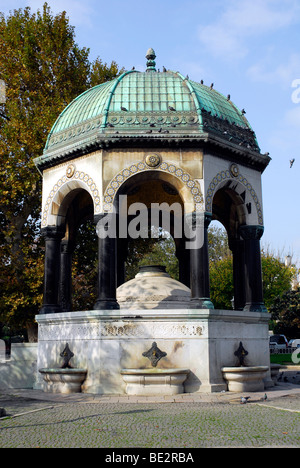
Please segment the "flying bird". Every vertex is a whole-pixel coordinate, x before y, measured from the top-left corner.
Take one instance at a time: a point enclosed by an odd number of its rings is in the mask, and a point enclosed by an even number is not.
[[[295,161],[294,157],[293,159],[290,160],[290,169],[292,167]]]

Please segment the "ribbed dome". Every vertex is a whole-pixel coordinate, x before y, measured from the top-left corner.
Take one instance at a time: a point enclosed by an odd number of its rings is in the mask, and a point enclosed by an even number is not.
[[[157,308],[166,309],[170,308],[175,309],[189,307],[190,297],[190,289],[178,281],[170,277],[165,271],[165,267],[156,265],[154,266],[142,266],[135,278],[123,284],[117,288],[117,299],[121,309],[153,309]]]
[[[87,90],[68,105],[55,122],[49,134],[44,151],[44,155],[36,162],[42,162],[52,157],[56,157],[94,146],[106,147],[112,143],[127,140],[168,140],[173,139],[179,142],[183,140],[208,139],[211,135],[229,143],[246,147],[251,151],[259,151],[255,135],[244,115],[230,100],[230,96],[226,97],[210,86],[192,81],[178,72],[166,71],[156,71],[153,48],[147,52],[148,68],[144,73],[134,70],[125,72],[118,78]]]

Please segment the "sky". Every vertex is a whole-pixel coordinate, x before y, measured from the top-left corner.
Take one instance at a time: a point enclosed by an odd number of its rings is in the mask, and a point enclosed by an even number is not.
[[[272,160],[262,175],[264,220],[265,231],[261,241],[262,247],[282,256],[291,255],[300,268],[300,58],[300,0],[150,0],[49,0],[48,4],[54,14],[65,10],[75,30],[78,46],[90,48],[90,61],[99,57],[109,65],[114,59],[120,67],[144,71],[146,64],[145,53],[151,46],[156,52],[156,67],[179,71],[194,81],[204,80],[206,84],[214,83],[214,88],[225,95],[230,94],[233,102],[241,109],[245,109],[247,118],[256,134],[262,154],[269,151]],[[31,6],[32,12],[42,8],[45,0],[0,0],[0,11],[6,15],[15,9]],[[290,168],[290,159],[296,160]]]

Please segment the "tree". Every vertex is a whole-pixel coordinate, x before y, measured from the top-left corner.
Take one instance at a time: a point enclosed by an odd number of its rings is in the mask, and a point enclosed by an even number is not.
[[[233,280],[232,267],[232,257],[229,255],[215,262],[211,262],[210,267],[210,283],[211,299],[216,309],[231,309],[232,305],[231,301],[232,301],[234,294]]]
[[[208,233],[209,255],[210,265],[220,260],[231,256],[231,250],[229,249],[227,232],[224,228],[217,225],[213,223],[209,226]]]
[[[90,86],[95,86],[98,84],[106,82],[111,80],[125,72],[124,68],[119,69],[118,64],[114,61],[112,61],[109,67],[106,62],[103,64],[102,60],[98,57],[92,64],[91,74],[90,79]]]
[[[296,338],[300,338],[300,289],[299,287],[295,290],[289,290],[279,297],[275,299],[273,304],[270,308],[271,317],[273,322],[273,329],[274,333],[282,334],[286,335],[289,339]]]
[[[294,266],[286,266],[284,262],[272,252],[262,250],[261,255],[263,286],[263,294],[265,306],[269,309],[280,296],[290,289],[292,279],[295,273]],[[232,298],[234,294],[233,279],[233,263],[231,255],[227,255],[219,260],[211,261],[210,266],[211,299],[216,308],[230,308]]]
[[[141,237],[136,239],[130,239],[128,243],[128,254],[125,266],[126,266],[126,281],[133,278],[138,272],[139,266],[152,265],[164,265],[168,274],[173,278],[178,280],[179,273],[178,266],[178,261],[175,255],[175,244],[172,237],[168,232],[164,232],[159,228],[152,226],[146,238]]]
[[[283,295],[286,291],[290,290],[291,286],[292,279],[295,273],[295,268],[292,266],[286,266],[284,262],[280,258],[278,255],[276,255],[268,250],[263,249],[261,256],[262,266],[263,284],[263,288],[264,302],[267,308],[269,309],[279,297]]]
[[[6,103],[0,103],[0,279],[2,293],[0,300],[0,320],[23,327],[31,324],[41,305],[43,274],[43,240],[40,236],[41,179],[32,159],[42,154],[48,134],[57,117],[71,100],[87,89],[91,84],[100,83],[108,71],[111,77],[120,73],[115,62],[109,67],[98,58],[92,65],[88,59],[89,49],[79,47],[75,41],[74,27],[70,25],[65,11],[53,16],[46,2],[42,10],[32,14],[30,8],[16,10],[7,17],[0,13],[0,78],[6,85]]]

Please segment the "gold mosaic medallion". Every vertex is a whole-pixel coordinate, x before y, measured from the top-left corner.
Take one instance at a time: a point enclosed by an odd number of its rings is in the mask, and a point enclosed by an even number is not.
[[[239,169],[237,165],[235,164],[231,164],[230,168],[230,172],[232,176],[237,177],[239,174]]]
[[[75,169],[75,165],[71,164],[67,167],[66,174],[66,176],[69,178],[71,178],[74,174],[76,167]]]
[[[156,167],[160,164],[161,160],[161,157],[159,155],[155,154],[148,154],[145,159],[145,163],[146,163],[148,167]]]

